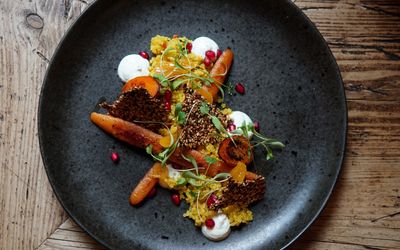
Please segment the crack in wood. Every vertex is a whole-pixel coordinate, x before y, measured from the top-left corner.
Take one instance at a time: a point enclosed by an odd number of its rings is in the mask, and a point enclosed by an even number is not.
[[[368,87],[363,86],[365,85],[359,84],[347,84],[349,85],[345,86],[345,90],[349,91],[360,92],[364,90],[369,91],[373,93],[379,94],[381,95],[388,96],[388,94],[383,91],[374,88]]]
[[[71,8],[71,0],[63,0],[64,11],[63,14],[65,18],[68,18],[69,13]]]
[[[43,53],[37,50],[36,49],[36,54],[44,61],[47,63],[51,62],[50,61]]]
[[[301,11],[314,10],[329,10],[333,8],[331,7],[303,7],[299,9],[303,10]]]
[[[400,215],[400,212],[397,212],[387,215],[374,219],[371,220],[371,222],[376,222],[382,219],[383,219],[396,216],[396,215]]]
[[[373,49],[383,53],[391,60],[398,61],[400,60],[400,56],[394,53],[386,51],[383,47],[375,45],[367,45],[353,44],[341,42],[327,42],[329,46],[330,45],[337,46],[342,49],[347,47],[350,48],[372,49]]]
[[[342,241],[332,240],[331,241],[327,240],[314,240],[315,242],[328,243],[335,244],[339,244],[355,246],[364,247],[362,248],[373,250],[381,250],[381,248],[378,248],[367,245],[355,243]],[[309,242],[313,242],[311,241],[306,241]]]
[[[87,5],[89,4],[87,1],[83,0],[76,0]]]
[[[379,13],[387,15],[396,17],[400,17],[400,14],[388,11],[385,10],[377,7],[373,7],[363,4],[359,4],[359,6],[368,10],[374,11]],[[356,5],[355,3],[354,5]]]

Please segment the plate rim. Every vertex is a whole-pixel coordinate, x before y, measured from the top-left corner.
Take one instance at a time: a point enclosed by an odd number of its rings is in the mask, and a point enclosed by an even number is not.
[[[337,185],[340,174],[341,176],[346,151],[348,124],[348,115],[347,100],[344,87],[344,84],[340,69],[336,60],[327,42],[320,32],[316,25],[311,20],[301,9],[290,0],[282,0],[283,4],[289,5],[296,13],[298,15],[302,17],[309,27],[312,27],[313,31],[323,44],[323,46],[327,52],[327,56],[332,64],[332,68],[337,76],[339,83],[339,93],[343,102],[344,111],[344,115],[342,123],[343,129],[341,136],[343,139],[343,144],[341,149],[340,147],[340,155],[333,182],[321,204],[318,210],[308,223],[291,240],[281,247],[281,249],[285,249],[291,245],[302,236],[307,229],[311,226],[320,215],[325,208],[329,200],[332,196],[333,191]],[[37,127],[41,159],[48,179],[53,192],[62,208],[66,211],[69,217],[84,231],[91,237],[99,243],[107,248],[112,249],[110,245],[105,242],[99,237],[80,222],[64,203],[60,196],[53,179],[50,174],[49,167],[46,163],[46,158],[43,146],[43,134],[41,116],[42,118],[43,94],[51,68],[62,46],[72,30],[76,28],[81,20],[97,5],[107,0],[94,0],[72,23],[65,31],[58,43],[49,61],[42,83],[40,90],[39,97],[37,117]]]

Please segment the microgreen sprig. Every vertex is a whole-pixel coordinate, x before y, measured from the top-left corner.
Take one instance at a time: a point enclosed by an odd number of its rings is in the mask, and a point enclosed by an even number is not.
[[[245,137],[248,137],[250,131],[251,132],[252,132],[255,138],[252,141],[252,148],[258,147],[259,146],[263,146],[266,151],[266,159],[271,161],[274,157],[273,153],[273,149],[280,149],[285,147],[285,145],[281,142],[275,139],[269,138],[266,137],[255,130],[254,125],[253,123],[247,124],[245,121],[244,124],[236,129],[237,130],[230,132],[233,134],[239,134],[242,132]]]

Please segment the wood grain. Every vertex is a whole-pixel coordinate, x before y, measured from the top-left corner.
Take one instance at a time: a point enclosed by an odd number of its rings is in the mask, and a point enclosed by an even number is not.
[[[290,249],[400,249],[400,2],[396,0],[343,0],[299,0],[294,1],[315,24],[323,35],[336,58],[341,71],[348,101],[349,119],[347,150],[342,172],[333,194],[322,214],[300,239],[292,245]],[[41,84],[49,60],[66,29],[93,0],[43,0],[21,1],[6,0],[0,2],[0,58],[1,62],[0,87],[0,202],[0,249],[103,249],[69,219],[56,200],[47,179],[40,156],[37,136],[36,113]]]

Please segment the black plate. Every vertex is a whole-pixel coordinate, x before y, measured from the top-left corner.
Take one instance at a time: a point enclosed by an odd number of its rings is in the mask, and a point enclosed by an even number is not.
[[[93,4],[75,23],[62,41],[51,62],[43,86],[39,108],[39,135],[42,155],[49,179],[58,198],[69,215],[92,236],[107,247],[115,249],[145,248],[158,249],[196,248],[201,247],[239,249],[262,248],[275,249],[285,247],[300,235],[317,216],[328,199],[338,175],[344,152],[346,128],[346,114],[345,98],[341,78],[336,63],[322,37],[308,19],[290,1],[244,1],[240,0],[228,1],[211,0],[203,1],[156,1],[152,0],[140,1],[125,0],[115,1],[100,0]],[[244,111],[260,122],[262,132],[272,137],[281,139],[288,146],[271,162],[265,162],[259,154],[256,161],[257,170],[268,178],[265,199],[253,206],[254,222],[233,231],[227,240],[217,243],[207,241],[191,221],[181,217],[187,206],[182,205],[178,208],[173,205],[166,190],[160,190],[156,197],[137,209],[128,204],[128,197],[132,189],[152,164],[152,160],[142,150],[134,149],[105,134],[89,121],[89,114],[102,95],[111,101],[115,98],[122,84],[118,79],[116,69],[121,58],[125,55],[149,48],[150,38],[158,34],[168,35],[181,34],[194,39],[199,36],[209,36],[222,47],[231,47],[235,54],[235,60],[230,76],[231,81],[244,83],[247,93],[243,96],[237,95],[227,98],[229,105],[235,109]],[[111,162],[109,155],[114,150],[120,152],[121,160],[117,166]]]

